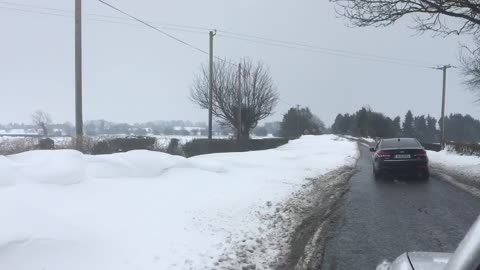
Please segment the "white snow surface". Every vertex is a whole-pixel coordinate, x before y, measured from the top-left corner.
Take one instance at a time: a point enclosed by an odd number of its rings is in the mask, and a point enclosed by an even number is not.
[[[34,151],[8,156],[0,156],[0,269],[90,270],[155,269],[218,269],[219,261],[237,256],[230,251],[234,242],[250,245],[252,249],[261,248],[262,243],[268,242],[265,236],[276,227],[267,226],[259,216],[274,212],[276,205],[288,199],[293,192],[300,190],[308,177],[316,177],[342,166],[354,164],[358,156],[357,144],[331,135],[318,136],[305,136],[276,149],[261,151],[204,155],[187,159],[158,152],[140,151],[109,155],[89,156],[72,150]],[[271,260],[278,252],[270,247],[264,247],[264,256],[258,257],[253,263]],[[269,239],[274,242],[283,239]]]
[[[360,138],[370,143],[374,143],[377,141],[373,138],[367,137],[362,137]]]
[[[374,143],[377,141],[373,138],[369,137],[356,137],[349,135],[342,135],[346,138],[352,139],[354,140],[358,140],[360,139],[366,141],[370,143]]]
[[[439,152],[432,151],[428,151],[428,155],[430,163],[434,166],[438,166],[449,170],[459,174],[467,176],[473,180],[480,181],[480,157],[474,156],[463,156],[451,151],[444,150]]]

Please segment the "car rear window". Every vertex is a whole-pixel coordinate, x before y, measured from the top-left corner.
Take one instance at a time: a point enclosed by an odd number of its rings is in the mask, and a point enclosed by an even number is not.
[[[418,142],[418,141],[411,139],[403,139],[397,140],[399,139],[396,139],[392,140],[383,140],[381,144],[381,148],[404,148],[415,147],[419,147],[421,146]]]

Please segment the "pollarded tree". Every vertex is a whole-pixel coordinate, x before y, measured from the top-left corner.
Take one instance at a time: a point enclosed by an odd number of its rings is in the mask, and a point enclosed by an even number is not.
[[[43,136],[48,137],[48,127],[52,122],[51,118],[49,114],[41,110],[36,110],[32,115],[32,121],[34,125],[41,128],[43,133]]]
[[[278,101],[278,94],[269,71],[261,62],[255,63],[248,59],[242,59],[240,71],[237,66],[225,61],[219,60],[214,63],[213,74],[213,113],[220,125],[229,127],[237,131],[237,135],[239,139],[248,139],[251,130],[257,126],[258,122],[271,115]],[[200,73],[196,78],[191,89],[190,99],[202,108],[208,109],[209,105],[209,71],[207,66],[203,66]],[[241,119],[241,129],[238,129],[239,115]]]

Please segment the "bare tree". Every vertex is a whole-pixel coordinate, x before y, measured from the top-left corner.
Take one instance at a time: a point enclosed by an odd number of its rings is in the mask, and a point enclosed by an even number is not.
[[[466,77],[465,84],[480,95],[480,0],[329,0],[336,4],[337,13],[349,19],[353,26],[363,27],[366,26],[374,26],[378,27],[391,25],[403,17],[408,16],[412,16],[414,24],[413,28],[422,33],[426,31],[430,31],[436,34],[447,36],[453,34],[471,34],[476,42],[474,48],[469,48],[466,46],[462,46],[462,53],[460,58],[463,73]]]
[[[43,135],[46,137],[48,137],[48,124],[49,126],[52,122],[51,118],[49,114],[41,110],[37,110],[31,115],[33,124],[39,127],[43,130]]]
[[[460,56],[460,60],[462,68],[462,74],[466,77],[464,81],[465,85],[471,90],[477,93],[478,98],[477,101],[480,101],[480,92],[477,92],[480,87],[480,39],[477,35],[474,39],[475,48],[473,49],[463,44]]]
[[[354,26],[386,26],[391,25],[406,15],[410,15],[413,17],[415,24],[413,28],[419,31],[433,31],[444,35],[468,33],[473,34],[479,33],[480,27],[480,4],[478,0],[329,0],[336,4],[337,13],[349,19]],[[446,18],[453,18],[458,19],[459,24],[452,21],[448,24]]]
[[[258,122],[272,114],[278,100],[278,95],[272,79],[268,70],[261,62],[254,64],[250,59],[243,59],[241,62],[241,68],[240,72],[236,66],[226,61],[219,60],[214,63],[213,92],[213,113],[220,125],[228,126],[237,131],[239,140],[248,138],[251,130],[257,126]],[[209,84],[208,67],[204,65],[195,80],[191,89],[190,99],[202,108],[207,109],[209,104]],[[238,131],[239,115],[239,107],[240,105],[241,127]],[[238,94],[238,85],[240,85],[240,97]]]

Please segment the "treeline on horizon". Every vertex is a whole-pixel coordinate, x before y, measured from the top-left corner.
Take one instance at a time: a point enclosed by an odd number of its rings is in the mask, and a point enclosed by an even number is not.
[[[364,107],[352,114],[346,113],[337,115],[333,124],[330,129],[320,129],[321,133],[328,133],[366,137],[380,137],[384,138],[395,137],[414,137],[425,143],[440,143],[440,127],[441,121],[429,115],[414,115],[410,110],[402,117],[398,116],[392,119],[379,112],[374,111],[368,107]],[[115,134],[145,135],[149,134],[160,135],[174,135],[178,136],[193,135],[207,136],[206,123],[177,120],[173,121],[152,121],[144,123],[129,124],[125,123],[118,123],[102,120],[85,121],[84,130],[87,136]],[[480,142],[480,121],[467,114],[466,115],[455,113],[445,117],[445,134],[448,141],[456,142],[475,143]],[[265,122],[258,126],[252,131],[252,135],[263,136],[270,134],[277,136],[287,136],[281,132],[282,121]],[[73,135],[75,126],[68,122],[61,124],[51,124],[47,127],[52,135]],[[307,115],[302,108],[299,112],[300,116],[294,114],[290,119],[295,133],[300,126],[302,131],[306,129],[299,119]],[[4,125],[0,124],[0,130],[37,128],[33,125],[21,123],[11,123]],[[232,134],[233,130],[214,124],[213,129],[216,134],[226,135]],[[297,108],[291,108],[285,116],[297,112]],[[187,130],[181,127],[197,127],[198,129]],[[320,120],[312,114],[313,118]],[[173,128],[180,127],[180,129]]]
[[[207,124],[204,122],[194,122],[187,120],[162,120],[131,124],[127,123],[118,123],[101,119],[99,120],[89,120],[84,122],[84,133],[86,136],[109,135],[116,135],[121,134],[143,136],[147,135],[188,136],[208,136]],[[63,123],[52,123],[47,125],[48,134],[52,136],[73,136],[75,132],[75,128],[73,124],[69,122]],[[280,122],[266,122],[252,130],[252,135],[259,136],[266,136],[271,133],[279,137]],[[0,131],[4,130],[7,131],[14,129],[21,129],[27,131],[38,129],[40,128],[33,124],[17,123],[12,122],[7,124],[0,124]],[[213,134],[227,136],[235,132],[230,128],[224,127],[214,122],[213,127]]]
[[[442,122],[429,115],[421,115],[415,116],[409,109],[403,119],[399,116],[392,119],[367,107],[364,107],[352,114],[338,114],[331,128],[332,133],[337,134],[376,138],[377,137],[385,138],[398,137],[413,137],[425,143],[438,143],[440,140],[440,126]],[[445,117],[445,137],[447,141],[460,142],[480,142],[480,121],[467,114],[466,115],[455,113],[457,114],[451,114]]]

